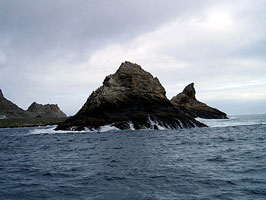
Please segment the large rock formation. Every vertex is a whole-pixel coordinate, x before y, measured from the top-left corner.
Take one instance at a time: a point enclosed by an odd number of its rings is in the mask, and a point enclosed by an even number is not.
[[[174,105],[180,109],[183,109],[183,111],[189,114],[193,117],[195,118],[197,117],[209,119],[223,119],[227,118],[227,117],[226,113],[222,112],[217,109],[211,107],[197,100],[195,96],[196,92],[194,87],[194,83],[191,83],[184,88],[183,92],[180,93],[171,99],[171,101]]]
[[[29,117],[29,114],[27,113],[22,109],[15,104],[5,98],[0,88],[0,115],[5,116],[5,118],[20,118]]]
[[[87,101],[75,116],[71,117],[64,122],[59,124],[56,130],[84,130],[85,128],[92,129],[100,129],[101,126],[108,125],[121,129],[128,129],[132,128],[137,129],[148,128],[150,129],[167,128],[173,129],[186,127],[205,126],[190,116],[180,112],[165,96],[165,90],[157,78],[155,78],[149,73],[143,70],[139,65],[128,62],[123,62],[116,73],[106,77],[102,86],[92,93],[87,100]]]
[[[62,111],[60,109],[57,104],[49,104],[43,105],[35,102],[31,104],[27,110],[28,113],[34,117],[54,118],[63,118],[67,117],[65,113]]]

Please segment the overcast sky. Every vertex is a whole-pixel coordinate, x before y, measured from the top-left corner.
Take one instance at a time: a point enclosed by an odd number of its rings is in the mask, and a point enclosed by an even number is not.
[[[65,112],[69,115],[73,115],[79,110],[93,90],[100,86],[105,76],[115,72],[122,62],[126,60],[139,64],[146,70],[157,76],[167,91],[167,96],[171,98],[181,91],[189,83],[194,82],[198,99],[230,114],[266,113],[266,0],[167,0],[18,0],[0,0],[0,87],[6,97],[25,110],[34,101],[44,104],[49,103],[56,103]]]

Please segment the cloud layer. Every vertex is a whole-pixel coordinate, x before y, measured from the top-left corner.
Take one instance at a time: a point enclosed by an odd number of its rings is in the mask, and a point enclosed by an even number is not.
[[[69,114],[74,114],[82,105],[91,92],[100,86],[105,76],[116,71],[122,61],[128,60],[142,65],[144,69],[157,76],[165,87],[169,98],[177,94],[190,82],[195,82],[198,99],[217,107],[222,108],[230,114],[265,112],[266,108],[262,102],[266,102],[266,45],[266,14],[263,9],[266,5],[265,1],[253,1],[249,0],[235,1],[159,1],[154,0],[142,1],[122,1],[116,0],[106,1],[64,0],[45,1],[23,0],[19,1],[6,1],[0,2],[0,87],[9,99],[25,109],[33,100],[42,103],[58,103],[61,108]],[[239,109],[235,109],[235,105],[239,105]],[[248,109],[245,105],[251,105]]]

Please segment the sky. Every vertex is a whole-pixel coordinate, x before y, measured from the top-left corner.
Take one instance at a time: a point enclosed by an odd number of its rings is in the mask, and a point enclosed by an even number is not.
[[[25,110],[34,101],[44,104],[55,103],[68,115],[73,115],[81,108],[92,91],[101,86],[105,76],[114,73],[123,61],[129,61],[141,65],[144,70],[148,71],[158,78],[166,90],[169,99],[182,91],[185,86],[192,82],[195,82],[196,98],[231,115],[240,114],[253,114],[266,113],[266,0],[153,0],[35,0],[0,0],[0,86],[6,98],[12,101]]]

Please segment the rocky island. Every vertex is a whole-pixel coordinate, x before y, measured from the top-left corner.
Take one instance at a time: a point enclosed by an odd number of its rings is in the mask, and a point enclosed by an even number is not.
[[[65,113],[62,112],[58,106],[58,105],[54,104],[50,104],[44,105],[36,103],[36,102],[32,103],[26,111],[22,109],[12,102],[5,98],[0,88],[0,126],[1,128],[10,127],[15,127],[36,126],[40,126],[45,125],[56,124],[60,122],[65,121],[67,117]]]
[[[120,129],[141,129],[145,128],[150,129],[159,129],[164,128],[171,129],[197,127],[202,127],[206,126],[196,120],[191,116],[172,104],[170,100],[167,99],[165,90],[157,78],[144,70],[139,65],[128,62],[123,62],[115,74],[108,75],[104,80],[102,86],[92,93],[77,114],[71,117],[57,126],[56,130],[75,130],[80,131],[85,129],[94,130],[98,130],[103,126],[108,125]]]
[[[171,102],[178,108],[183,109],[183,112],[187,113],[193,117],[195,118],[200,117],[198,118],[215,119],[227,119],[227,114],[215,108],[213,108],[197,100],[195,95],[196,93],[193,82],[185,87],[183,91],[171,99]]]
[[[196,120],[197,117],[211,119],[227,119],[227,114],[209,106],[197,100],[195,94],[194,83],[189,84],[183,91],[171,99],[171,101],[167,99],[165,90],[157,77],[153,77],[150,73],[142,69],[138,64],[127,62],[122,63],[116,72],[106,77],[103,82],[103,85],[91,94],[84,105],[74,116],[67,118],[66,114],[55,104],[49,104],[43,105],[35,102],[30,105],[27,110],[23,110],[15,104],[5,98],[0,89],[0,127],[12,127],[35,126],[57,124],[56,130],[73,130],[77,131],[86,130],[99,130],[105,126],[110,126],[121,130],[128,129],[172,129],[198,127],[204,127],[206,125]]]
[[[27,110],[27,114],[28,112],[31,116],[36,117],[54,118],[65,118],[67,117],[65,113],[62,111],[60,109],[57,104],[48,104],[44,105],[33,102],[29,107]]]

